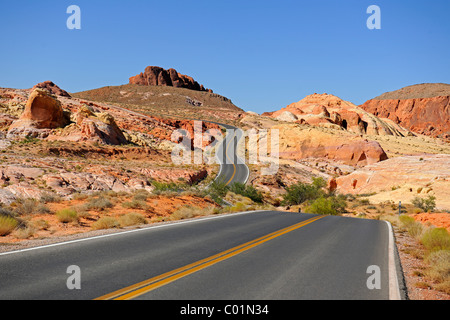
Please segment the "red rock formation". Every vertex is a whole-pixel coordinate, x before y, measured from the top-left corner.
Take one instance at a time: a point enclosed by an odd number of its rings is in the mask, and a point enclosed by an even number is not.
[[[387,118],[402,126],[414,132],[435,137],[440,137],[446,139],[450,139],[450,96],[437,96],[439,97],[425,98],[403,99],[390,99],[382,100],[374,99],[366,101],[361,108],[381,118]]]
[[[50,93],[56,95],[67,97],[71,97],[70,94],[60,88],[55,84],[51,81],[46,81],[39,83],[32,88],[32,90],[38,88],[46,90]]]
[[[46,90],[40,89],[34,89],[27,101],[24,111],[18,120],[11,124],[8,130],[8,136],[39,136],[43,133],[38,130],[45,129],[52,129],[62,127],[66,121],[64,117],[63,110],[60,102],[49,94]]]
[[[350,102],[345,101],[333,95],[327,94],[311,94],[298,102],[293,103],[282,109],[277,111],[264,113],[261,115],[271,117],[282,121],[303,123],[315,126],[335,127],[359,134],[382,135],[394,135],[399,136],[407,134],[407,130],[390,122],[382,120]]]
[[[280,158],[297,160],[309,158],[322,158],[340,162],[347,165],[356,166],[363,166],[379,162],[388,159],[387,155],[378,142],[365,140],[342,131],[342,134],[334,134],[313,129],[305,129],[293,124],[282,124],[271,127],[279,132],[279,154]]]
[[[129,78],[129,83],[132,84],[144,85],[157,86],[170,86],[189,89],[199,91],[214,92],[210,89],[206,89],[203,85],[201,85],[191,77],[179,73],[174,69],[170,69],[166,70],[160,67],[154,66],[149,66],[145,68],[145,72],[140,74]]]

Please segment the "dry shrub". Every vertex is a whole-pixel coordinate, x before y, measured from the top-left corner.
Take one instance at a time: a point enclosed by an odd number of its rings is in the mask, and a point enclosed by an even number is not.
[[[17,220],[12,217],[3,215],[0,215],[0,236],[4,236],[10,234],[18,225],[19,224]]]
[[[125,214],[119,217],[119,220],[120,226],[124,227],[129,226],[144,224],[147,224],[147,221],[143,215],[136,213],[127,213],[129,214]]]
[[[91,227],[96,230],[105,229],[116,228],[120,226],[120,224],[118,220],[113,217],[107,216],[103,216],[105,217],[101,217],[100,219],[93,223]]]
[[[76,222],[78,221],[78,215],[75,209],[71,208],[64,208],[66,209],[62,209],[56,212],[56,215],[59,221],[63,223]]]

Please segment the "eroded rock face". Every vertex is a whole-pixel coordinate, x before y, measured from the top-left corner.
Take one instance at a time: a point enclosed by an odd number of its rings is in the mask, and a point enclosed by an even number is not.
[[[29,136],[43,138],[49,135],[49,130],[64,126],[66,122],[61,104],[59,100],[49,94],[46,90],[40,89],[34,89],[27,101],[24,111],[18,120],[12,123],[8,130],[8,138],[14,138],[14,136]]]
[[[192,78],[192,77],[178,73],[175,69],[169,69],[167,70],[160,67],[154,66],[149,66],[145,68],[145,72],[140,74],[129,78],[129,83],[132,84],[144,85],[157,86],[170,86],[189,89],[198,91],[202,91],[213,92],[211,89],[207,89]]]
[[[359,137],[345,133],[341,135],[325,132],[313,129],[306,129],[294,124],[276,125],[271,129],[277,129],[279,133],[279,154],[281,158],[297,160],[309,158],[324,158],[340,162],[347,165],[358,166],[363,166],[386,160],[388,157],[378,142],[374,141],[368,141]]]
[[[435,137],[440,137],[446,139],[450,139],[450,96],[438,96],[440,97],[408,99],[389,99],[381,100],[373,99],[365,102],[361,107],[363,109],[381,118],[387,118],[400,125],[414,132]]]
[[[407,130],[393,123],[384,121],[381,119],[351,103],[329,94],[314,94],[306,97],[298,102],[290,104],[286,108],[273,112],[264,113],[261,115],[271,117],[283,121],[300,123],[324,127],[332,127],[349,131],[358,134],[381,135],[391,135],[402,136],[408,134]]]
[[[329,182],[329,187],[338,192],[344,194],[374,194],[370,197],[370,201],[378,202],[389,201],[402,201],[403,203],[410,202],[415,196],[424,198],[430,195],[436,196],[436,203],[439,208],[450,210],[450,155],[438,154],[440,155],[429,155],[396,157],[360,168],[349,175],[333,178]]]

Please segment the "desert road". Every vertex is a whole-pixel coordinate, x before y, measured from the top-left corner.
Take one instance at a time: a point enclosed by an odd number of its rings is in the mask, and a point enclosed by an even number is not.
[[[0,299],[109,299],[163,299],[167,300],[258,299],[282,300],[325,299],[339,300],[356,299],[384,300],[400,298],[395,277],[397,270],[391,263],[389,225],[383,221],[287,212],[260,211],[214,216],[158,225],[102,236],[0,254]],[[72,271],[74,266],[79,270],[78,274]],[[372,273],[377,267],[378,273]]]
[[[217,158],[220,165],[220,170],[216,178],[217,181],[221,181],[227,185],[231,185],[236,182],[243,183],[247,182],[249,175],[249,169],[245,163],[246,162],[237,155],[237,147],[241,139],[243,139],[243,131],[239,128],[224,124],[216,123],[226,128],[228,133],[223,140],[221,144],[217,146],[216,153]]]

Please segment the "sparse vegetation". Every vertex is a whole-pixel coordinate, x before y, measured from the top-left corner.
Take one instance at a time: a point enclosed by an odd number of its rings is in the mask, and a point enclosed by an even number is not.
[[[120,224],[118,220],[116,218],[108,216],[104,216],[102,217],[92,224],[92,229],[96,230],[105,229],[116,228],[120,226]]]
[[[114,205],[109,199],[102,195],[100,195],[100,196],[92,198],[87,204],[86,202],[86,209],[91,210],[103,211],[107,209],[108,208],[112,208]]]
[[[422,249],[406,249],[405,252],[418,259],[423,260],[426,266],[420,273],[421,280],[415,283],[415,287],[428,288],[432,288],[450,294],[450,235],[446,229],[442,228],[430,227],[426,228],[419,222],[415,221],[413,217],[406,215],[390,215],[382,217],[397,226],[402,231],[407,231],[411,236],[415,238]]]
[[[317,199],[321,197],[325,197],[325,191],[321,189],[327,184],[323,178],[314,178],[312,183],[310,184],[299,182],[290,186],[286,187],[286,194],[283,195],[283,200],[282,205],[298,205],[304,203],[305,201]]]
[[[75,209],[71,208],[65,208],[56,212],[56,215],[59,221],[63,223],[67,223],[74,222],[78,221],[78,215]]]
[[[253,201],[258,203],[262,203],[263,201],[263,197],[262,193],[252,186],[250,185],[246,185],[242,183],[233,183],[229,189],[230,191],[236,193],[234,194],[239,194],[245,197],[249,198]]]
[[[130,226],[143,224],[147,224],[147,221],[143,215],[136,213],[129,213],[127,214],[121,215],[118,220],[119,220],[119,222],[120,226],[125,227]]]
[[[17,220],[14,218],[10,216],[4,215],[0,215],[0,236],[4,236],[10,234],[18,225],[19,224]]]
[[[431,212],[435,210],[436,204],[435,202],[436,198],[437,197],[433,196],[430,195],[425,199],[417,197],[416,197],[412,200],[412,204],[416,207],[421,209],[425,212]]]
[[[425,247],[428,251],[432,252],[442,250],[450,250],[450,235],[445,228],[428,228],[423,234],[421,238],[421,242]]]
[[[337,215],[345,212],[346,208],[346,202],[344,196],[335,196],[333,195],[328,197],[321,197],[313,201],[310,205],[306,207],[305,212],[310,213],[320,214],[327,215]]]

